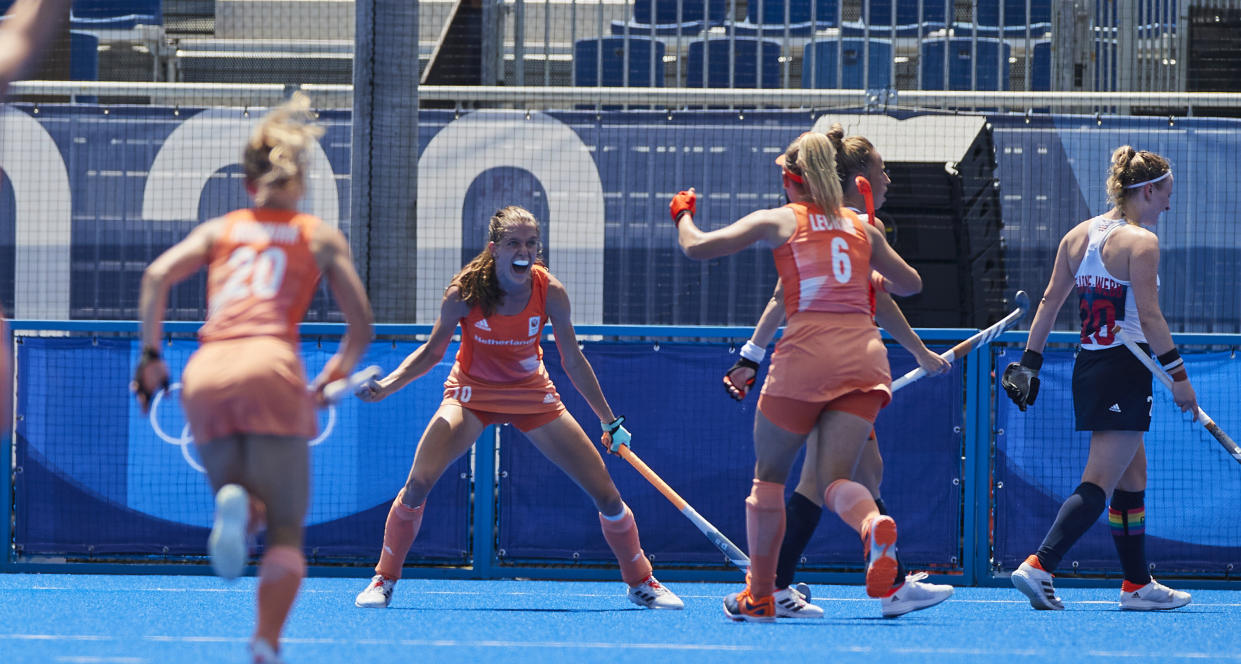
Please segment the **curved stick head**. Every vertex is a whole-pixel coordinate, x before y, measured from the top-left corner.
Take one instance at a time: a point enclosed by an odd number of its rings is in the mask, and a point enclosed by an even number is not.
[[[1015,306],[1021,310],[1023,318],[1029,312],[1031,303],[1029,296],[1024,290],[1020,290],[1015,294],[1014,301]]]
[[[864,198],[868,219],[872,223],[874,223],[875,211],[873,195],[870,183],[868,179],[861,175],[855,177],[855,184],[859,192]]]

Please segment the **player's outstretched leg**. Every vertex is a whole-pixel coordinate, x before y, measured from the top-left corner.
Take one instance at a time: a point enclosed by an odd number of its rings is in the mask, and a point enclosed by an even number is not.
[[[381,555],[373,576],[367,586],[355,599],[355,606],[362,608],[387,608],[390,603],[396,583],[400,578],[404,561],[419,530],[426,503],[425,499],[417,508],[410,508],[403,503],[404,490],[402,490],[392,504],[386,521]]]
[[[636,522],[630,509],[622,503],[623,508],[620,514],[609,516],[599,513],[601,529],[620,566],[622,578],[629,587],[627,598],[639,606],[652,609],[669,609],[678,610],[684,607],[682,600],[653,577],[652,568],[641,547]]]
[[[242,574],[248,557],[247,538],[247,523],[250,510],[250,499],[245,489],[237,484],[226,484],[217,491],[215,498],[216,507],[213,526],[208,542],[208,551],[214,572],[218,576],[227,580],[234,580]]]

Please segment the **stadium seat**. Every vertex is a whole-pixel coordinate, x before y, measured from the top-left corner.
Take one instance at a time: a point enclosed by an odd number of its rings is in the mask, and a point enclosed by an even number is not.
[[[844,36],[916,36],[920,32],[924,34],[933,30],[944,29],[947,25],[944,0],[922,0],[921,14],[918,5],[920,0],[871,0],[869,10],[869,22],[866,21],[866,4],[860,7],[860,20],[847,22],[841,26]]]
[[[717,25],[725,20],[727,8],[727,0],[635,0],[633,8],[633,22],[641,24],[671,25],[707,21]],[[678,5],[680,5],[680,15],[678,18]]]
[[[162,25],[161,0],[74,0],[70,11],[70,25],[72,29],[85,30],[129,30],[138,25]]]
[[[991,37],[998,37],[1001,29],[1005,36],[1012,38],[1024,36],[1029,26],[1029,32],[1040,36],[1051,30],[1051,0],[1029,0],[1030,17],[1028,23],[1026,18],[1027,0],[1003,0],[1004,6],[1003,26],[1000,25],[1000,3],[995,0],[977,3],[975,26],[960,26],[957,30],[958,36],[972,28],[977,30],[980,36]]]
[[[736,88],[775,88],[781,86],[780,67],[781,46],[779,41],[772,39],[759,39],[747,37],[719,38],[690,42],[686,67],[687,87]],[[704,86],[704,58],[706,66],[706,77]]]
[[[1012,49],[1008,44],[995,39],[975,39],[958,37],[947,40],[939,38],[925,40],[921,45],[921,90],[1009,90],[1008,62]],[[944,69],[945,48],[947,49],[949,82],[945,88]],[[977,59],[973,58],[975,42],[977,47]],[[971,81],[972,76],[976,77],[976,81]]]
[[[804,52],[802,71],[802,88],[849,89],[871,89],[891,87],[892,60],[893,56],[892,44],[890,40],[873,39],[869,40],[869,76],[865,79],[864,64],[868,45],[866,40],[858,38],[845,38],[841,40],[821,40],[808,43]],[[841,83],[837,83],[837,71],[839,67],[842,76]]]
[[[775,25],[783,26],[786,22],[786,7],[787,9],[787,23],[792,24],[808,23],[812,21],[812,8],[814,13],[813,20],[819,27],[830,27],[837,23],[839,0],[748,0],[746,20],[752,24]]]
[[[625,85],[626,66],[628,69],[628,85],[635,87],[662,87],[664,83],[664,69],[663,56],[666,48],[662,42],[645,37],[630,36],[628,40],[620,37],[606,37],[598,39],[583,39],[576,42],[574,48],[574,85],[592,87],[596,86],[617,87]],[[599,77],[600,49],[602,53],[602,78]],[[652,58],[654,63],[654,80],[651,76]],[[628,43],[628,59],[625,54],[626,42]]]
[[[1030,90],[1037,91],[1051,91],[1051,43],[1047,41],[1035,42],[1030,56],[1031,61],[1030,74]]]

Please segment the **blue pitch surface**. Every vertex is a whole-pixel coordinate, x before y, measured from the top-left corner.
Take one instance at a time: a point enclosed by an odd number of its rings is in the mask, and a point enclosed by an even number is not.
[[[1236,661],[1241,658],[1241,592],[1198,589],[1190,606],[1168,613],[1125,613],[1116,608],[1118,589],[1065,588],[1059,592],[1069,607],[1065,612],[1037,612],[1012,588],[959,588],[946,604],[896,619],[881,619],[878,603],[857,586],[814,586],[815,599],[828,613],[823,619],[760,624],[732,623],[721,614],[721,598],[740,584],[670,583],[687,604],[683,612],[651,612],[629,604],[622,583],[535,581],[476,581],[408,579],[400,583],[389,610],[358,610],[351,602],[367,579],[308,578],[285,632],[284,653],[288,663],[389,662],[532,662],[552,664],[591,662],[713,662],[790,654],[800,661],[864,662],[1057,661]],[[228,583],[211,577],[58,575],[0,574],[0,663],[246,662],[245,645],[253,625],[254,577]]]

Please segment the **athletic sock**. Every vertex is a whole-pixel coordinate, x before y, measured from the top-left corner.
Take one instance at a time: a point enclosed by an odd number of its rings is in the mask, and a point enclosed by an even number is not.
[[[779,589],[787,588],[792,582],[797,567],[808,544],[821,518],[822,508],[810,499],[795,491],[788,500],[785,507],[786,521],[785,531],[779,554],[775,583],[775,587]]]
[[[1064,501],[1053,524],[1046,535],[1036,554],[1043,569],[1050,573],[1054,572],[1068,551],[1095,522],[1101,514],[1106,504],[1106,494],[1102,488],[1092,483],[1084,482]]]
[[[904,584],[907,574],[907,570],[903,564],[898,551],[895,555],[897,566],[897,574],[893,583],[893,589],[898,588]],[[883,500],[879,497],[874,497],[874,501],[880,515],[890,515]]]
[[[402,502],[403,490],[392,503],[385,525],[383,544],[380,560],[375,569],[376,573],[393,580],[400,579],[404,562],[409,550],[419,531],[426,501],[415,508],[408,507]]]
[[[754,480],[750,496],[746,499],[747,529],[747,540],[751,562],[748,578],[748,586],[751,596],[760,598],[772,595],[775,590],[776,570],[785,529],[784,484]]]
[[[631,511],[627,505],[623,505],[623,510],[620,515],[609,517],[599,513],[601,528],[606,541],[616,557],[620,567],[622,578],[626,584],[632,587],[641,583],[652,575],[652,567],[641,547],[636,522]]]
[[[1116,489],[1113,494],[1110,505],[1108,517],[1113,539],[1121,563],[1125,581],[1139,587],[1148,584],[1151,580],[1145,549],[1144,524],[1145,520],[1144,499],[1144,491],[1132,492]]]

